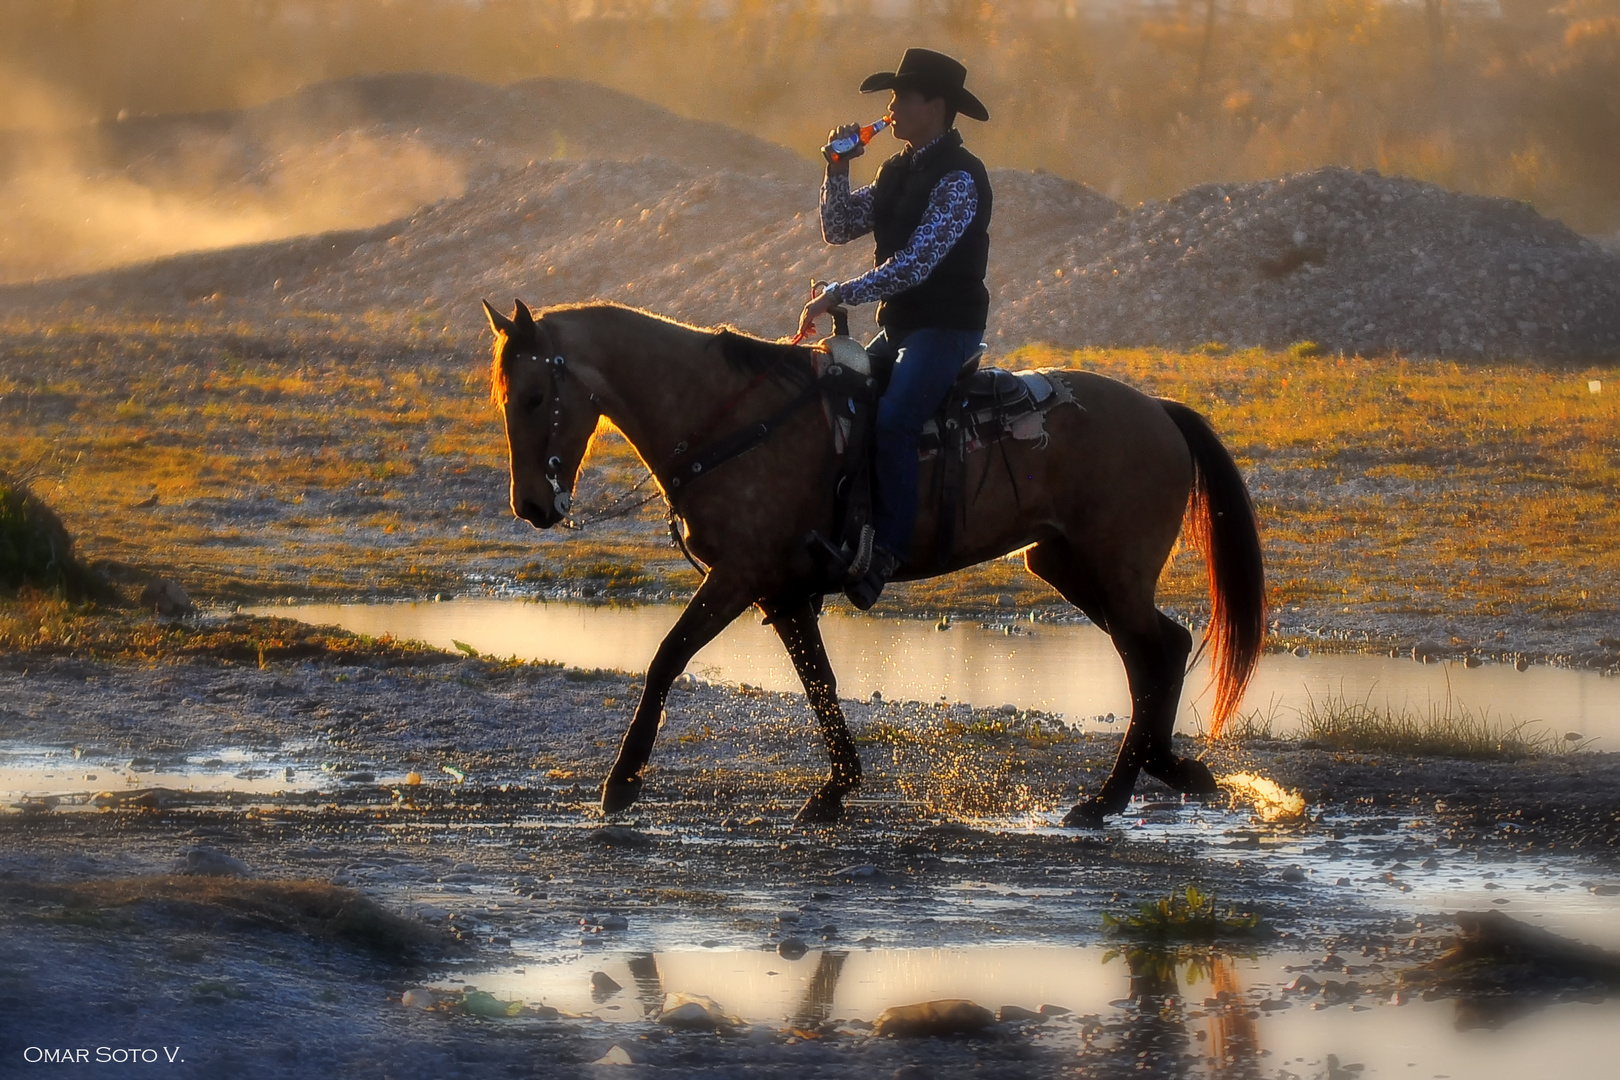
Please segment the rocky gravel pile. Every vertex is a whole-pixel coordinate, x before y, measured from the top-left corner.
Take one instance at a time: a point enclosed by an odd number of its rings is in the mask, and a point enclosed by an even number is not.
[[[1206,341],[1279,347],[1306,340],[1344,353],[1408,353],[1455,357],[1571,359],[1620,355],[1620,257],[1517,201],[1458,194],[1429,183],[1331,167],[1268,182],[1200,186],[1164,203],[1145,204],[1101,229],[1073,236],[1047,255],[1034,291],[1008,302],[1001,321],[1027,337],[1075,344],[1192,345]]]
[[[816,165],[793,152],[723,126],[691,121],[611,91],[559,80],[537,80],[503,88],[434,76],[394,76],[329,84],[252,111],[105,135],[121,161],[142,145],[158,158],[203,139],[248,148],[284,147],[297,133],[329,143],[343,133],[422,146],[469,177],[465,190],[377,227],[172,258],[145,266],[0,290],[0,311],[79,303],[190,315],[198,304],[232,305],[245,318],[314,312],[349,315],[380,309],[436,309],[468,343],[486,333],[476,301],[520,296],[534,305],[611,298],[703,324],[727,322],[770,336],[790,334],[811,277],[847,277],[870,265],[868,241],[830,249],[819,238]],[[1128,211],[1083,185],[1042,173],[994,170],[991,340],[1000,350],[1035,341],[1067,346],[1287,346],[1307,340],[1333,352],[1575,361],[1620,355],[1620,255],[1511,200],[1462,195],[1428,183],[1330,167],[1277,180],[1203,187]]]

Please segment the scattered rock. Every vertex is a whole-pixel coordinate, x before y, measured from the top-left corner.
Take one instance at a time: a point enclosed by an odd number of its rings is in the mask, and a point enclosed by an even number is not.
[[[593,1065],[632,1065],[636,1064],[632,1057],[622,1046],[615,1044],[601,1057],[589,1063]]]
[[[800,959],[807,954],[808,949],[804,941],[797,937],[789,937],[778,944],[777,951],[780,956],[791,961]]]
[[[1305,871],[1297,865],[1293,865],[1282,871],[1281,878],[1284,882],[1295,883],[1300,883],[1307,880],[1307,875]]]
[[[178,583],[168,579],[159,579],[148,584],[142,591],[139,602],[142,607],[164,617],[180,617],[194,613],[196,609],[188,594]]]
[[[593,996],[599,1000],[604,1000],[622,991],[623,987],[604,971],[594,971],[590,978]]]
[[[1413,646],[1412,653],[1412,659],[1424,663],[1434,662],[1443,659],[1447,651],[1445,646],[1432,641],[1422,641]]]
[[[657,1023],[678,1030],[701,1030],[708,1031],[732,1028],[741,1025],[739,1020],[726,1014],[716,1002],[705,996],[682,993],[671,993],[666,996],[662,1010],[657,1017]]]
[[[1038,1011],[1028,1009],[1015,1005],[1003,1005],[998,1012],[998,1020],[1003,1023],[1042,1020],[1047,1018],[1044,1014]]]
[[[895,1007],[884,1011],[874,1024],[873,1035],[904,1038],[922,1038],[976,1033],[995,1023],[995,1016],[989,1010],[966,999],[944,999],[928,1002]]]
[[[626,826],[604,826],[589,832],[590,842],[610,847],[638,849],[653,847],[654,841],[639,830]]]
[[[421,988],[411,988],[402,995],[402,1005],[408,1008],[424,1010],[432,1010],[435,1006],[436,1000],[431,991]]]
[[[1311,996],[1321,991],[1321,984],[1308,975],[1300,974],[1287,989],[1304,996]]]
[[[1321,991],[1324,1003],[1331,1005],[1357,999],[1363,992],[1363,988],[1360,984],[1350,981],[1327,980],[1322,986]]]
[[[1620,955],[1553,934],[1545,929],[1514,920],[1500,911],[1460,912],[1454,916],[1460,932],[1451,950],[1403,978],[1406,983],[1464,995],[1524,995],[1560,989],[1572,983],[1620,988]]]
[[[176,867],[176,873],[195,876],[228,877],[252,877],[254,872],[242,861],[218,849],[199,846],[189,849],[183,853]]]
[[[622,931],[628,929],[629,923],[627,917],[610,913],[602,915],[588,914],[582,917],[579,921],[580,926],[592,931]]]
[[[854,864],[834,871],[832,876],[850,880],[867,880],[880,876],[880,872],[876,866],[871,864]]]
[[[1068,1015],[1072,1012],[1069,1008],[1054,1004],[1048,1003],[1040,1006],[1039,1011],[1042,1016],[1050,1017]]]

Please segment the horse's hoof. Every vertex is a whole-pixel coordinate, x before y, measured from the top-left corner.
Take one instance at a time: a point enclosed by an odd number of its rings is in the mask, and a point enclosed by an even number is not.
[[[1144,771],[1179,793],[1196,796],[1207,796],[1219,793],[1219,787],[1213,774],[1203,762],[1191,757],[1173,757],[1166,762],[1145,766]]]
[[[1189,795],[1206,796],[1220,793],[1220,788],[1211,770],[1202,762],[1193,758],[1185,757],[1180,759],[1179,769],[1181,784],[1178,790]]]
[[[812,795],[796,815],[795,821],[801,824],[830,824],[839,820],[843,812],[842,801],[818,795]]]
[[[1061,825],[1067,828],[1100,829],[1105,827],[1104,819],[1109,812],[1099,799],[1093,798],[1074,806],[1063,818]]]
[[[625,780],[617,780],[610,778],[604,782],[602,789],[601,806],[603,813],[611,815],[625,810],[635,804],[639,797],[642,781],[638,776]]]

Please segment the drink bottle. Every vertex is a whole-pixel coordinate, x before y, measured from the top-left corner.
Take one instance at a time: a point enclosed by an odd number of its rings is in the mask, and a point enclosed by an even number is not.
[[[858,132],[834,139],[821,149],[829,163],[837,163],[858,146],[866,145],[879,133],[892,125],[892,118],[886,115],[873,123],[860,128]]]

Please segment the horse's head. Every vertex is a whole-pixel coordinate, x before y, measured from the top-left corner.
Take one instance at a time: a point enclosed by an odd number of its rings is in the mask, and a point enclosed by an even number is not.
[[[568,514],[577,473],[600,416],[595,399],[573,375],[542,320],[536,322],[527,306],[517,300],[512,318],[500,315],[485,301],[483,307],[496,336],[492,374],[492,399],[503,409],[511,462],[510,500],[513,513],[540,529],[562,522]]]

